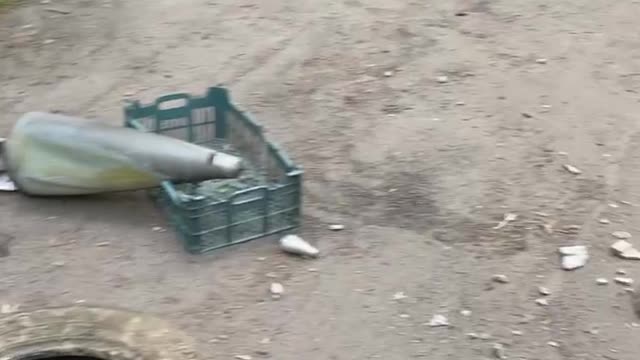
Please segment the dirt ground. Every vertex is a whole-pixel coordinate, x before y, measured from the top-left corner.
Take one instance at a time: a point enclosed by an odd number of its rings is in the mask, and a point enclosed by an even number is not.
[[[283,0],[57,0],[28,1],[0,15],[0,134],[6,134],[18,116],[29,110],[59,111],[120,124],[123,96],[149,101],[169,92],[201,93],[210,85],[225,84],[240,107],[251,111],[305,171],[303,236],[323,250],[320,260],[301,260],[281,254],[272,238],[202,256],[187,256],[171,231],[152,231],[166,222],[144,194],[123,194],[78,200],[37,200],[11,194],[0,199],[0,230],[15,237],[8,257],[0,258],[0,302],[30,307],[83,301],[150,312],[168,318],[196,338],[205,359],[233,359],[236,355],[280,359],[473,359],[494,357],[493,345],[502,344],[509,359],[637,359],[640,331],[624,287],[613,282],[617,269],[625,269],[629,277],[640,279],[640,263],[616,258],[609,253],[613,231],[629,231],[640,248],[640,148],[640,40],[638,32],[640,1],[500,0],[414,1],[384,0],[303,1]],[[570,272],[560,269],[558,245],[588,245],[590,257],[586,267]],[[281,281],[287,293],[276,302],[267,294],[271,281]],[[434,314],[447,315],[450,327],[429,327]],[[493,229],[506,212],[518,214],[517,219],[501,229]],[[549,289],[548,306],[537,305],[539,285]],[[494,273],[509,276],[506,285],[490,281]],[[344,223],[346,231],[329,232],[327,224]],[[565,163],[583,171],[577,176],[563,169]],[[609,285],[596,285],[599,277],[610,279]]]

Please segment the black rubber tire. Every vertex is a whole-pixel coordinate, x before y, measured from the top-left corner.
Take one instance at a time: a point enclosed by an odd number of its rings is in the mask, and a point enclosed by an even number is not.
[[[119,309],[88,306],[73,306],[67,307],[41,309],[29,312],[20,312],[0,315],[0,360],[31,360],[65,356],[77,356],[90,357],[107,360],[176,360],[197,359],[192,340],[185,334],[169,326],[165,321],[145,314]]]

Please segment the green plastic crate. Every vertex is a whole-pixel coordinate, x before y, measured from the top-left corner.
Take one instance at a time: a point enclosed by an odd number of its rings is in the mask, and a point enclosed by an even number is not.
[[[288,159],[284,152],[264,137],[262,128],[246,113],[240,111],[230,102],[227,89],[212,86],[203,97],[180,93],[162,96],[153,103],[144,105],[136,101],[132,102],[125,107],[125,126],[177,138],[243,157],[248,168],[239,179],[220,180],[197,183],[177,184],[165,180],[160,188],[151,190],[151,194],[165,211],[183,242],[187,251],[191,253],[201,253],[287,231],[299,227],[301,216],[301,192],[302,170]]]

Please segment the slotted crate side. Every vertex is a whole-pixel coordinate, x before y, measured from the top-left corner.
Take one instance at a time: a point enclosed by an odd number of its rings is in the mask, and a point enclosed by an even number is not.
[[[251,240],[299,227],[301,211],[301,181],[302,173],[279,148],[265,139],[262,129],[249,114],[239,111],[229,102],[226,90],[214,87],[209,89],[205,97],[193,97],[183,93],[167,95],[157,99],[155,103],[145,107],[136,101],[125,109],[125,125],[143,131],[152,131],[223,151],[229,151],[247,159],[261,179],[254,188],[237,191],[227,201],[183,200],[176,194],[191,185],[186,184],[176,185],[166,181],[160,190],[154,191],[157,202],[164,209],[188,251],[194,253],[200,253]]]

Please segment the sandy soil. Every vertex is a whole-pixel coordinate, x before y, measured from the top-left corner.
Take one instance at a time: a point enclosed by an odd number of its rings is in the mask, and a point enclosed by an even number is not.
[[[208,85],[225,84],[241,107],[250,110],[305,169],[305,224],[300,234],[322,248],[323,258],[310,262],[281,255],[273,240],[258,241],[205,256],[188,256],[171,233],[151,231],[166,222],[143,194],[124,194],[79,200],[38,200],[4,194],[0,203],[0,230],[13,236],[8,257],[0,258],[0,302],[36,306],[84,301],[158,313],[191,332],[208,358],[230,359],[239,354],[280,359],[473,359],[494,357],[493,344],[502,343],[509,359],[637,359],[640,329],[623,286],[612,283],[618,268],[640,280],[640,263],[614,258],[609,252],[613,231],[630,231],[637,246],[640,229],[640,123],[639,1],[500,0],[416,1],[383,0],[305,1],[275,0],[62,0],[45,3],[29,1],[0,15],[0,133],[6,133],[19,115],[30,110],[58,111],[120,123],[122,99],[126,95],[147,101],[171,91],[202,92]],[[585,268],[570,272],[560,270],[557,246],[587,244],[591,256]],[[267,287],[276,277],[287,293],[278,302],[270,299]],[[452,326],[434,328],[427,325],[434,314],[446,315]],[[500,229],[492,229],[507,212],[518,214],[517,220]],[[549,288],[548,306],[537,305],[538,286]],[[346,231],[332,233],[325,228],[332,223],[346,224]],[[492,274],[507,274],[508,284],[492,283]],[[562,169],[567,163],[583,171],[577,176]],[[595,285],[598,277],[609,278],[610,285]],[[399,291],[408,297],[393,300]]]

